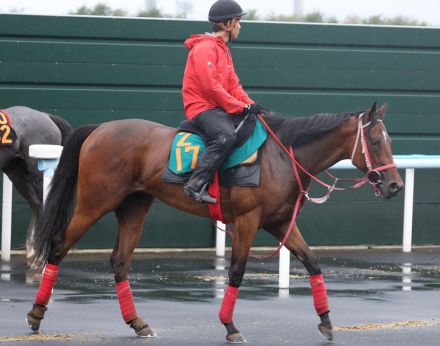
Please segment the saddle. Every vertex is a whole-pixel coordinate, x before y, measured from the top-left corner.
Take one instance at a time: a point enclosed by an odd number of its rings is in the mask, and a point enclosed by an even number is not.
[[[218,172],[219,182],[221,186],[229,187],[236,186],[259,186],[260,174],[260,156],[258,153],[259,149],[267,137],[267,131],[261,123],[254,115],[234,115],[232,118],[236,128],[239,126],[236,136],[237,137],[230,155],[223,163]],[[179,126],[170,151],[169,161],[162,174],[161,179],[168,182],[183,184],[187,182],[196,166],[197,160],[204,151],[209,138],[195,128],[189,121],[185,120]]]

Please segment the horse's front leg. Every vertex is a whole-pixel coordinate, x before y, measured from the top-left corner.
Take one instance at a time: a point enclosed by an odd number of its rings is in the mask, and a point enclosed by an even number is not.
[[[288,240],[285,244],[286,248],[290,250],[303,264],[310,275],[310,281],[315,309],[321,320],[321,322],[318,326],[319,331],[329,340],[333,340],[333,330],[329,314],[329,307],[326,287],[319,263],[315,255],[303,238],[301,233],[296,224],[295,224],[291,234]],[[288,227],[288,222],[280,227],[273,228],[267,230],[281,241],[283,239]]]
[[[235,220],[232,241],[232,251],[230,267],[228,275],[229,277],[229,283],[225,293],[219,313],[220,320],[226,328],[227,332],[226,341],[232,343],[244,343],[246,340],[235,326],[233,322],[233,314],[239,290],[245,271],[248,255],[259,224],[255,223],[256,217],[241,217]]]
[[[126,198],[116,210],[116,215],[118,220],[119,228],[118,238],[110,259],[111,264],[114,271],[117,295],[122,316],[126,324],[133,328],[137,336],[142,337],[155,337],[156,333],[151,328],[137,312],[134,302],[131,289],[128,278],[128,273],[130,266],[133,252],[140,238],[145,216],[154,200],[151,196],[141,193],[134,193]]]

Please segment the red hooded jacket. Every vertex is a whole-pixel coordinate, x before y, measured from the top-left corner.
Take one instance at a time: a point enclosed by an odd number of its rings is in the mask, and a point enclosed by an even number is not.
[[[190,49],[187,60],[183,81],[182,91],[185,115],[190,120],[202,112],[210,109],[219,108],[223,109],[226,113],[233,114],[241,113],[246,104],[251,104],[255,102],[249,97],[243,89],[235,72],[230,51],[223,38],[214,36],[209,34],[202,34],[200,35],[193,35],[185,41],[185,45]]]

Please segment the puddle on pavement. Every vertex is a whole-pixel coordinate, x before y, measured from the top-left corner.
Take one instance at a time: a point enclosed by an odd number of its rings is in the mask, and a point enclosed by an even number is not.
[[[217,258],[213,253],[181,254],[135,254],[129,275],[130,282],[134,295],[139,298],[178,301],[201,301],[209,302],[216,298],[222,298],[227,282],[227,274],[229,259]],[[356,257],[356,252],[352,252],[350,258],[337,257],[321,252],[319,257],[326,281],[329,294],[334,296],[357,297],[368,300],[384,300],[387,292],[427,290],[440,290],[440,270],[439,263],[393,263],[364,261]],[[56,288],[64,291],[59,290],[56,298],[77,303],[100,299],[113,299],[115,295],[113,276],[109,262],[109,255],[86,256],[82,255],[69,256],[62,265]],[[292,258],[291,265],[290,290],[278,290],[278,262],[276,258],[264,262],[252,259],[249,260],[243,286],[240,291],[240,298],[254,300],[298,295],[303,296],[310,296],[310,288],[308,276],[301,263]],[[32,279],[32,273],[25,273],[23,264],[1,264],[0,281],[24,282],[31,286],[37,287],[40,276],[36,276],[35,283]]]

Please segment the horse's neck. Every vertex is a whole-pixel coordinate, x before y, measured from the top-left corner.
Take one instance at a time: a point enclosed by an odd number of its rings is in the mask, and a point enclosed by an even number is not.
[[[297,156],[304,168],[312,174],[317,174],[327,169],[343,159],[349,158],[349,152],[347,142],[351,142],[350,137],[352,137],[354,130],[345,126],[337,130],[298,149]]]

